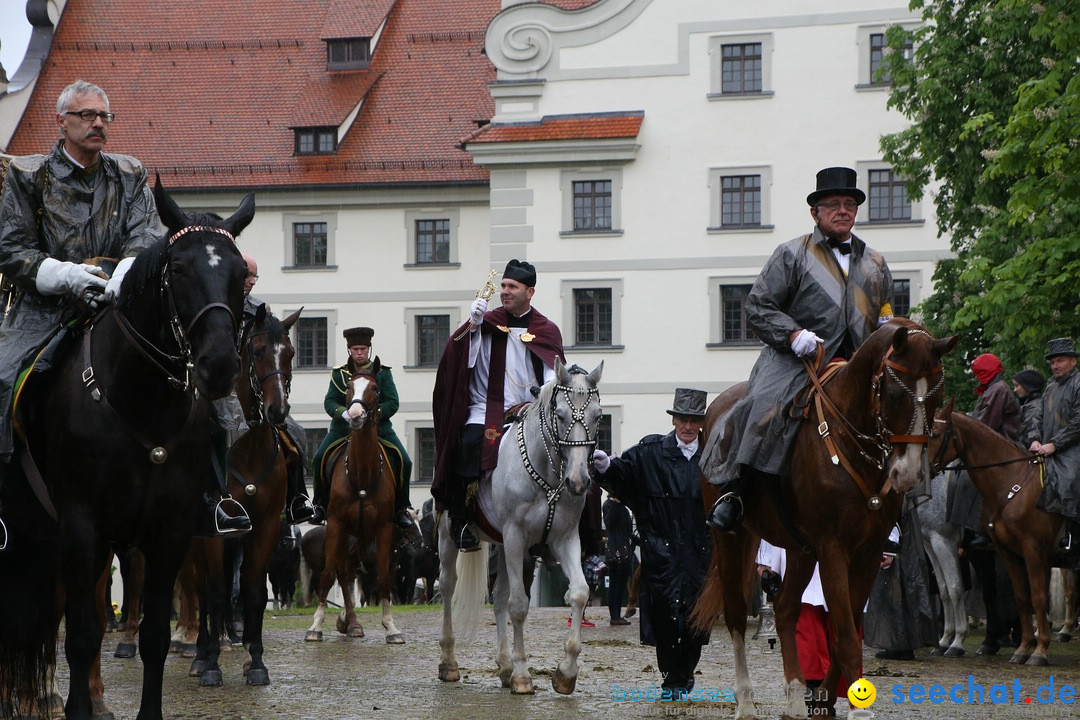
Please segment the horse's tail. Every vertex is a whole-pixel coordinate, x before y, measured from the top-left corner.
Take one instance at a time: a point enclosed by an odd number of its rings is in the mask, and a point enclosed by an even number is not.
[[[7,548],[0,553],[0,607],[5,608],[0,614],[0,708],[34,707],[35,699],[47,693],[56,663],[58,630],[63,601],[60,581],[59,548],[56,526],[33,497],[10,497],[10,491],[4,498],[5,519],[11,534]],[[26,481],[6,483],[8,489],[18,490]]]
[[[456,637],[462,642],[470,642],[475,639],[480,625],[481,613],[487,593],[489,543],[481,541],[479,551],[459,553],[457,561],[457,583],[451,602],[452,621]]]
[[[718,621],[723,612],[724,604],[724,585],[722,572],[723,556],[717,536],[718,531],[712,529],[713,541],[713,550],[703,585],[690,615],[691,627],[698,632],[707,634]]]

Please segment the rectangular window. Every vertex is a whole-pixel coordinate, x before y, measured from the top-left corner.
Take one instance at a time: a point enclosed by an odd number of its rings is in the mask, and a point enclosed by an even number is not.
[[[762,43],[745,43],[743,44],[726,44],[722,46],[721,74],[722,78],[721,93],[754,93],[762,91]]]
[[[612,345],[612,292],[610,288],[574,289],[575,323],[575,345]]]
[[[610,180],[573,181],[573,229],[577,231],[612,230],[612,184]]]
[[[302,222],[293,224],[294,246],[294,266],[323,266],[327,265],[328,226],[327,222]]]
[[[870,67],[870,85],[888,85],[892,82],[884,62],[885,56],[894,50],[889,48],[885,33],[873,33],[869,35]],[[913,55],[913,47],[912,43],[906,43],[901,50],[904,57],[910,60]]]
[[[416,326],[416,365],[423,367],[437,367],[443,349],[449,337],[450,331],[450,316],[445,314],[433,315],[418,315],[415,320]]]
[[[761,175],[742,175],[740,176],[724,176],[721,180],[721,227],[746,226],[761,226]]]
[[[305,478],[310,481],[312,476],[311,463],[328,431],[324,428],[314,428],[316,429],[304,428],[305,435],[304,440],[305,444],[304,451],[305,464],[304,462]]]
[[[908,279],[893,279],[893,293],[892,308],[894,316],[908,317],[911,309],[911,281]]]
[[[606,413],[602,414],[597,437],[597,448],[603,450],[611,455],[615,450],[612,446],[613,442],[612,427],[612,418],[611,414]]]
[[[328,367],[328,321],[326,317],[301,317],[296,324],[295,363],[296,368],[323,368]]]
[[[869,170],[869,222],[890,222],[909,221],[912,217],[912,210],[903,179],[890,169]]]
[[[418,219],[415,224],[416,242],[416,264],[431,264],[450,263],[450,219]]]
[[[327,70],[361,69],[368,67],[370,62],[370,38],[349,38],[331,40],[327,41]]]
[[[722,342],[740,343],[751,342],[760,343],[760,340],[750,331],[746,318],[746,299],[753,285],[747,284],[745,285],[725,285],[721,287],[721,306]]]
[[[416,469],[415,478],[415,483],[429,484],[433,482],[436,456],[435,433],[434,428],[416,428],[416,449],[413,455]]]
[[[332,154],[336,152],[337,130],[331,126],[322,128],[296,128],[295,133],[295,155],[317,155]]]

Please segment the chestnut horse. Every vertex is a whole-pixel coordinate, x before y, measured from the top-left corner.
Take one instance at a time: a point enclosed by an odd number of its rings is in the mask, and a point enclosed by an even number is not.
[[[322,641],[321,627],[325,617],[328,594],[336,579],[343,593],[343,608],[337,623],[337,630],[352,637],[362,637],[364,633],[356,617],[353,593],[355,571],[348,548],[349,536],[357,537],[361,548],[374,541],[376,547],[378,590],[382,606],[382,622],[388,644],[402,644],[406,641],[395,626],[390,610],[393,578],[391,570],[392,545],[395,521],[394,516],[395,480],[394,471],[378,436],[378,409],[379,395],[376,378],[382,368],[377,357],[370,370],[353,374],[345,394],[351,432],[344,451],[334,459],[331,474],[331,491],[327,510],[325,563],[320,577],[319,603],[305,641]]]
[[[806,717],[806,683],[796,654],[795,631],[802,595],[817,562],[832,626],[829,672],[820,687],[828,693],[822,704],[829,709],[835,704],[835,690],[841,675],[850,682],[861,676],[862,645],[860,635],[863,609],[878,571],[884,542],[900,513],[904,493],[919,483],[926,457],[927,428],[943,395],[942,356],[955,347],[955,337],[937,341],[920,325],[899,317],[877,329],[847,363],[836,368],[807,402],[809,417],[797,434],[790,465],[794,472],[778,485],[765,480],[749,483],[743,495],[745,515],[741,530],[734,534],[713,533],[715,553],[693,615],[695,627],[707,632],[722,612],[733,641],[736,669],[735,693],[738,719],[754,715],[752,690],[746,663],[745,635],[749,592],[755,570],[755,554],[760,537],[787,550],[787,572],[774,608],[785,673],[785,717]],[[724,430],[725,415],[746,392],[745,382],[724,392],[709,405],[704,428],[705,436]],[[717,498],[716,488],[703,479],[706,508]]]
[[[1009,662],[1033,665],[1048,665],[1047,653],[1052,634],[1048,615],[1051,556],[1055,551],[1064,523],[1062,516],[1045,512],[1036,507],[1041,488],[1042,466],[1032,454],[982,423],[961,413],[948,412],[935,419],[935,424],[943,429],[932,437],[930,448],[937,469],[957,458],[963,463],[983,500],[982,519],[1011,579],[1022,630],[1022,641]],[[1037,622],[1037,644],[1031,620],[1033,611]]]

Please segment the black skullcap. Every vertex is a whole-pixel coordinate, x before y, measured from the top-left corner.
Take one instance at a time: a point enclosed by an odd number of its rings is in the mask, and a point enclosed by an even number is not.
[[[516,281],[528,287],[535,287],[536,283],[536,272],[534,266],[526,261],[520,261],[516,259],[512,259],[507,264],[502,278]]]

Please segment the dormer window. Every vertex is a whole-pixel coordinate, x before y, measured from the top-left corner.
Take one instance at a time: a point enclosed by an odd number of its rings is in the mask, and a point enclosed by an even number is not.
[[[295,129],[295,155],[315,155],[332,154],[336,152],[337,128],[332,127],[308,127]]]
[[[339,70],[366,69],[370,63],[370,38],[357,38],[333,39],[327,41],[327,70]]]

